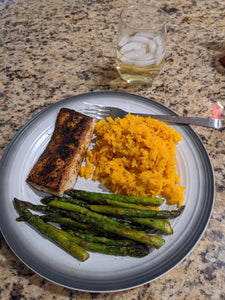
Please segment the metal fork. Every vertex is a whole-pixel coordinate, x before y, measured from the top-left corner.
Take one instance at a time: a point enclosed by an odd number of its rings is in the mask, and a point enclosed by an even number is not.
[[[173,123],[194,125],[219,129],[223,126],[221,120],[217,119],[210,118],[188,117],[181,116],[167,115],[162,115],[150,114],[136,113],[130,112],[131,115],[136,115],[146,117],[150,116],[151,117],[158,120],[162,120]],[[84,103],[85,106],[83,107],[82,112],[83,113],[96,119],[105,119],[108,117],[110,117],[114,119],[117,117],[123,118],[124,117],[128,114],[128,112],[116,107],[111,107],[94,104],[86,103]]]

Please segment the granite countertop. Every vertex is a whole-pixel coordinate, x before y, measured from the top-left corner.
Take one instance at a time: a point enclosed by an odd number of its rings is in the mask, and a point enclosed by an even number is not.
[[[32,116],[51,104],[71,96],[93,91],[123,91],[151,98],[182,115],[208,117],[213,106],[218,101],[225,106],[225,69],[219,61],[220,57],[225,55],[225,4],[223,0],[212,1],[202,0],[164,0],[162,6],[168,14],[168,35],[166,63],[162,72],[150,87],[128,85],[119,76],[114,66],[113,43],[116,32],[120,9],[128,3],[135,2],[114,0],[100,1],[94,0],[82,1],[48,0],[50,1],[34,0],[9,1],[5,0],[0,3],[0,49],[1,53],[0,62],[0,157],[15,134]],[[194,249],[183,261],[172,270],[155,281],[131,290],[106,294],[75,291],[54,284],[36,274],[23,264],[10,249],[0,233],[0,299],[9,299],[142,299],[225,299],[225,212],[224,208],[225,194],[225,142],[224,128],[216,130],[192,126],[208,151],[214,169],[216,190],[215,203],[207,229]]]

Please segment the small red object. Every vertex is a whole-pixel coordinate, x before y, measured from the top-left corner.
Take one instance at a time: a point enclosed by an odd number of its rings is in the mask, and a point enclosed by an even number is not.
[[[224,56],[219,59],[219,60],[221,64],[225,67],[225,56]]]
[[[223,107],[218,101],[213,107],[211,111],[211,118],[221,119],[219,120],[221,120],[223,109]]]

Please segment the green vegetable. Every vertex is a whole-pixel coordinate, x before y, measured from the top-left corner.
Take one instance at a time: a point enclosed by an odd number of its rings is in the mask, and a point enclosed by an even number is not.
[[[65,202],[69,202],[73,203],[82,207],[88,207],[88,203],[86,203],[86,202],[79,199],[72,198],[68,197],[60,197],[54,196],[50,196],[48,197],[43,198],[42,197],[41,202],[48,205],[49,202],[54,200],[59,201]]]
[[[111,246],[100,243],[89,242],[89,241],[83,239],[76,236],[73,231],[68,231],[68,232],[74,239],[79,245],[90,251],[92,251],[107,254],[123,256],[140,257],[146,256],[149,252],[149,250],[146,246],[138,244],[139,245],[130,246],[126,247],[118,246]]]
[[[88,232],[93,231],[93,227],[92,227],[87,224],[81,223],[74,220],[70,218],[61,216],[59,215],[44,215],[40,218],[45,222],[50,222],[57,223],[66,228],[76,229],[79,230],[79,229],[84,230]],[[66,216],[66,213],[65,214]]]
[[[59,213],[60,211],[59,209],[53,208],[49,206],[41,205],[36,205],[31,203],[27,201],[25,201],[19,200],[21,204],[23,204],[25,207],[30,209],[36,211],[47,213]]]
[[[126,208],[117,207],[102,205],[90,205],[89,207],[92,211],[100,213],[113,215],[120,216],[136,217],[151,218],[162,218],[166,219],[171,218],[175,218],[179,216],[182,212],[184,208],[185,207],[182,207],[177,210],[170,210],[172,211],[164,210],[157,211],[155,210],[149,210],[145,211],[132,209]]]
[[[132,229],[127,226],[122,225],[114,220],[104,215],[93,212],[86,208],[75,205],[74,204],[57,201],[51,201],[47,204],[52,207],[70,211],[72,212],[76,212],[75,218],[82,222],[91,224],[99,228],[102,228],[107,231],[112,232],[125,237],[148,245],[156,248],[160,248],[165,242],[160,236],[156,235],[149,235],[142,231],[136,231]]]
[[[120,207],[124,207],[133,209],[146,210],[152,210],[152,209],[143,205],[139,205],[132,203],[118,201],[109,199],[101,198],[97,199],[95,198],[91,199],[85,200],[92,203],[103,204],[107,204],[113,206]],[[57,200],[59,201],[72,203],[83,207],[89,208],[90,206],[91,205],[86,202],[75,198],[69,197],[59,197],[61,198],[53,197],[48,197],[50,198],[45,198],[41,200],[43,203],[47,204],[52,200]]]
[[[163,202],[165,200],[158,198],[142,197],[132,196],[128,196],[102,193],[89,192],[80,190],[76,190],[74,189],[67,192],[68,195],[74,198],[76,198],[93,201],[96,200],[96,201],[100,199],[109,199],[124,202],[137,204],[155,206],[160,206]]]
[[[164,233],[169,234],[173,234],[173,230],[170,223],[167,219],[147,218],[137,218],[133,217],[128,219],[129,220],[136,223],[141,224],[154,229],[162,231]]]
[[[89,255],[83,248],[92,251],[107,254],[136,257],[141,257],[145,256],[149,253],[149,249],[146,246],[139,244],[126,247],[118,245],[114,246],[103,244],[105,243],[96,243],[85,240],[81,237],[76,236],[73,231],[66,232],[53,226],[49,224],[44,222],[39,216],[33,214],[28,210],[23,202],[15,198],[14,201],[15,205],[22,216],[28,223],[34,227],[41,233],[48,237],[55,242],[68,251],[68,252],[81,261],[84,261],[88,259]]]
[[[71,239],[67,233],[51,225],[46,223],[38,216],[33,215],[26,207],[23,202],[15,198],[14,201],[16,207],[21,215],[28,223],[34,227],[40,232],[65,249],[76,258],[80,260],[80,261],[84,261],[88,259],[89,258],[89,254],[82,248]]]
[[[134,241],[129,239],[116,239],[108,238],[104,236],[98,236],[94,234],[92,234],[88,232],[83,232],[68,230],[66,231],[70,233],[70,234],[73,233],[72,235],[80,238],[87,241],[97,243],[101,243],[106,245],[117,246],[121,246],[125,247],[128,246],[132,246],[137,245],[137,242]]]

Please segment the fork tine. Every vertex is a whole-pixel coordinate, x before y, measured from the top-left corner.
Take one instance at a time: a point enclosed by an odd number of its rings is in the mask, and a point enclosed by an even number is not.
[[[106,119],[106,117],[110,116],[110,109],[107,107],[100,105],[96,104],[92,104],[85,102],[84,103],[85,106],[82,109],[82,111],[83,113],[100,120],[101,119]]]
[[[99,107],[106,107],[100,104],[95,104],[87,102],[83,102],[84,105],[92,107],[94,106]]]
[[[84,104],[88,106],[84,108],[86,109],[84,110],[88,110],[88,109],[97,111],[101,112],[110,113],[111,109],[110,107],[105,106],[96,104],[84,103]]]
[[[99,119],[103,119],[107,117],[107,115],[103,112],[95,110],[87,109],[86,110],[85,108],[84,113],[92,116]]]
[[[92,107],[94,108],[86,108],[83,110],[90,112],[100,113],[106,115],[108,115],[110,112],[110,110],[106,108],[98,108]]]
[[[105,116],[97,112],[93,112],[92,110],[92,112],[85,110],[86,111],[82,111],[82,113],[93,118],[98,119],[96,120],[101,120],[107,118]]]
[[[109,109],[107,108],[109,107],[98,104],[93,104],[85,102],[84,101],[84,105],[87,106],[84,108],[89,108],[93,109],[102,110]]]

